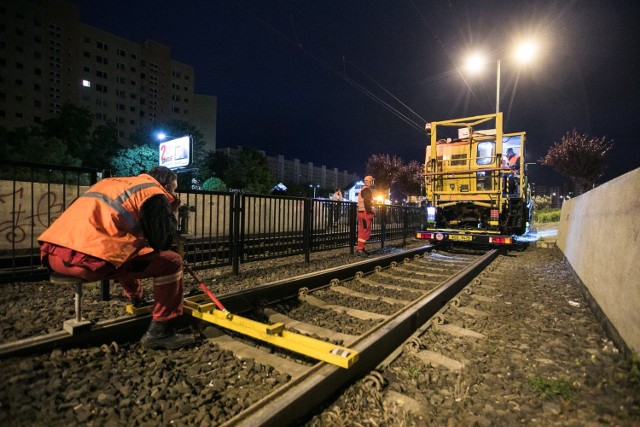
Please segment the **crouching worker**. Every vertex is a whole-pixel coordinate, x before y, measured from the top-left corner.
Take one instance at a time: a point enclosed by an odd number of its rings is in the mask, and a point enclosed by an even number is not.
[[[47,229],[39,238],[42,263],[52,270],[64,275],[74,276],[89,281],[112,279],[119,281],[126,295],[134,305],[143,299],[143,289],[140,279],[152,277],[154,304],[151,325],[140,342],[146,347],[151,348],[177,349],[194,343],[194,337],[187,335],[177,334],[172,327],[172,320],[183,314],[183,262],[181,256],[169,249],[177,232],[175,213],[181,203],[175,193],[177,186],[177,175],[168,168],[159,166],[135,177],[115,177],[101,180],[72,203]]]

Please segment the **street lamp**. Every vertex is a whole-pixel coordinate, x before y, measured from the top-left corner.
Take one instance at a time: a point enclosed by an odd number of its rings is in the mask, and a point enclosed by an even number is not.
[[[159,141],[163,141],[166,139],[171,137],[171,136],[163,132],[158,132],[156,133],[156,137]]]
[[[530,63],[536,55],[538,48],[536,43],[532,41],[528,41],[518,44],[514,52],[513,57],[513,60],[520,64]],[[474,74],[478,73],[488,61],[485,55],[478,53],[474,53],[467,58],[465,69]],[[496,64],[496,113],[500,113],[500,97],[501,75],[501,65],[502,59],[497,59]]]
[[[309,184],[309,187],[312,188],[313,188],[313,196],[314,200],[316,196],[316,188],[319,188],[319,185],[317,184],[313,185],[315,184]]]

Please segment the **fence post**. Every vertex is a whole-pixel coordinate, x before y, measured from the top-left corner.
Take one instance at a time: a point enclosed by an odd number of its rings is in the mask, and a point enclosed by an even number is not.
[[[102,301],[109,301],[110,299],[110,280],[104,278],[101,282],[101,297]]]
[[[240,225],[243,218],[241,202],[243,199],[240,193],[234,193],[231,199],[231,222],[230,226],[231,230],[231,239],[232,244],[231,247],[232,255],[231,253],[232,268],[234,275],[239,275],[239,268],[240,258],[242,255],[242,247],[241,249],[242,242],[240,234]]]
[[[381,252],[385,251],[384,250],[385,241],[386,237],[387,213],[387,205],[383,203],[381,211],[381,215],[378,217],[381,217]]]
[[[312,234],[313,216],[313,199],[305,198],[304,201],[303,232],[303,247],[305,258],[305,262],[308,263],[310,262],[310,255]]]
[[[403,237],[403,242],[402,246],[405,247],[406,245],[406,239],[408,227],[408,207],[406,206],[402,206],[402,212],[403,220],[402,218],[403,224],[403,233],[402,231]]]
[[[348,217],[350,222],[350,254],[353,255],[355,254],[355,248],[357,241],[357,203],[349,203],[349,213]]]

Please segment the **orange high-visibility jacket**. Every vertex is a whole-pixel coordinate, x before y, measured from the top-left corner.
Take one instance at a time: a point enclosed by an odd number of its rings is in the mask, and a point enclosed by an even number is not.
[[[365,206],[365,201],[363,197],[362,198],[362,194],[365,189],[369,189],[370,191],[370,187],[366,185],[363,185],[360,190],[358,194],[358,211],[360,212],[364,212],[366,211]]]
[[[135,177],[122,177],[108,178],[98,182],[76,200],[39,236],[38,241],[47,242],[61,246],[108,261],[117,267],[147,245],[140,226],[140,213],[143,203],[154,195],[165,195],[171,203],[174,198],[153,178],[145,173]]]
[[[510,168],[515,169],[519,169],[520,165],[520,155],[516,154],[509,159],[509,164]]]

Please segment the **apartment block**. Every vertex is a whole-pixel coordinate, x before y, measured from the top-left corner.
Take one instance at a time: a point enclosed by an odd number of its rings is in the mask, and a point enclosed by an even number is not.
[[[290,160],[285,158],[284,155],[269,156],[263,151],[259,150],[266,158],[268,167],[275,177],[278,182],[293,184],[300,184],[319,185],[319,188],[328,189],[332,189],[339,188],[344,189],[360,179],[357,174],[344,171],[340,171],[336,168],[328,169],[325,165],[315,166],[313,162],[304,163],[297,159]],[[238,146],[236,149],[228,147],[220,148],[217,150],[232,158],[242,147]]]
[[[119,142],[126,146],[130,137],[138,128],[175,119],[187,121],[197,127],[203,134],[207,149],[216,150],[216,134],[217,97],[194,93],[194,71],[192,66],[171,59],[171,48],[151,39],[139,44],[81,22],[78,12],[73,3],[67,0],[14,0],[0,4],[0,126],[10,129],[34,125],[55,116],[64,104],[69,103],[87,108],[93,113],[96,125],[113,121],[117,127]]]

